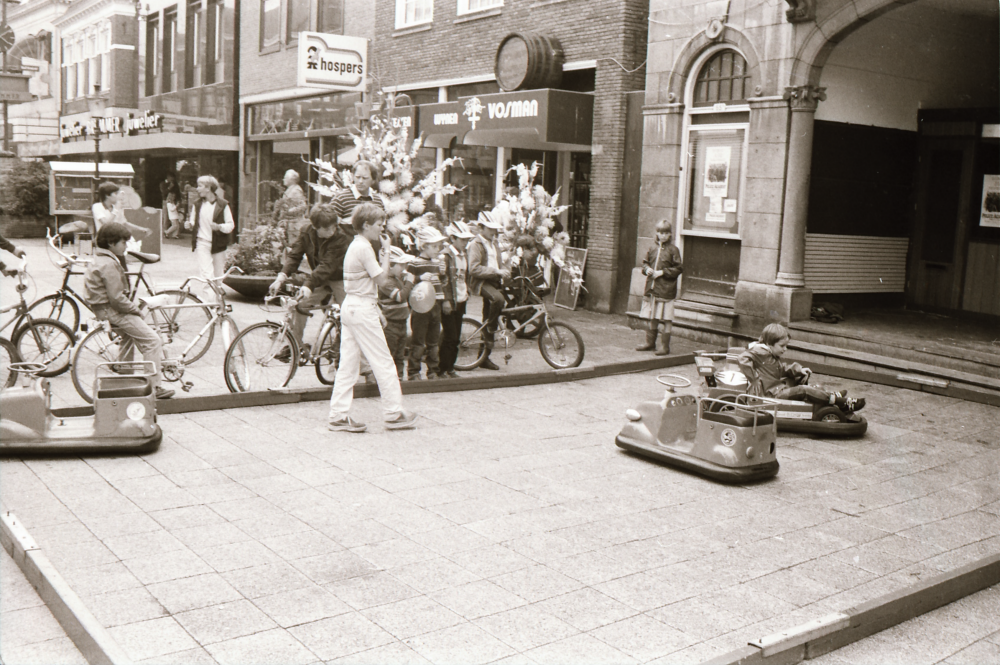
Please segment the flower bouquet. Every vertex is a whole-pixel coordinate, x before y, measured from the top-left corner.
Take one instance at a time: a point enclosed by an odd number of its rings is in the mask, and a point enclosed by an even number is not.
[[[574,288],[581,288],[583,280],[581,268],[565,262],[565,247],[569,245],[569,235],[564,232],[553,233],[557,217],[570,207],[558,204],[559,190],[550,196],[541,185],[532,185],[540,165],[536,162],[529,167],[522,163],[510,169],[517,173],[519,187],[517,195],[508,195],[503,198],[495,211],[500,213],[505,225],[499,237],[500,246],[510,265],[519,268],[523,274],[532,274],[537,271],[539,256],[546,256],[562,270],[569,271],[569,276],[573,277]]]
[[[422,137],[417,137],[408,149],[409,133],[407,128],[394,129],[386,115],[378,114],[372,116],[360,134],[354,135],[354,142],[358,150],[359,159],[369,161],[381,170],[378,188],[387,217],[387,229],[395,236],[402,236],[405,244],[412,242],[409,231],[424,222],[419,218],[424,214],[428,199],[439,193],[446,195],[459,191],[454,185],[444,185],[443,172],[456,162],[460,163],[460,158],[448,158],[421,179],[413,170],[413,163],[422,144]],[[307,184],[324,197],[332,197],[340,190],[351,186],[353,178],[350,167],[339,171],[333,163],[319,160],[310,163],[319,172],[319,182]]]

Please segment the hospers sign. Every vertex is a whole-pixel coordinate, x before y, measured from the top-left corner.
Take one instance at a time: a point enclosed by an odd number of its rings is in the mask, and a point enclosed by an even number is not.
[[[132,135],[140,131],[155,129],[162,129],[162,115],[146,112],[141,116],[105,116],[91,117],[86,122],[76,121],[72,125],[62,124],[60,128],[60,138],[65,142],[74,138],[83,138],[97,136],[106,136],[114,134]]]
[[[298,87],[311,87],[331,90],[364,91],[367,80],[367,60],[368,40],[363,38],[312,32],[299,32],[299,38],[297,71],[298,75],[297,82]]]

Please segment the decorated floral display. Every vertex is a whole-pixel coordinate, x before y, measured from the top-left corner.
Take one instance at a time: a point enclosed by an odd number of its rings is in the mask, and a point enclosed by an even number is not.
[[[406,237],[412,228],[423,223],[421,217],[435,194],[452,194],[459,190],[454,185],[444,185],[443,172],[454,163],[461,163],[459,158],[449,158],[421,179],[413,170],[413,163],[422,144],[422,138],[416,138],[408,149],[409,134],[406,128],[394,129],[386,115],[373,115],[360,134],[353,136],[359,159],[371,162],[380,170],[379,190],[387,216],[387,228],[393,235]],[[319,183],[307,183],[322,196],[333,197],[339,190],[352,185],[351,168],[338,171],[334,163],[318,160],[311,163],[319,172]]]
[[[251,223],[245,219],[239,235],[239,242],[229,247],[226,258],[226,267],[237,266],[247,275],[276,275],[281,269],[288,231],[286,225],[271,215],[260,215]]]
[[[505,196],[496,209],[505,225],[499,239],[502,251],[509,259],[510,265],[530,273],[537,270],[538,256],[548,256],[572,281],[574,289],[582,288],[583,278],[581,267],[565,262],[565,248],[571,240],[566,232],[553,233],[557,217],[570,207],[558,204],[559,190],[550,196],[542,186],[533,184],[540,165],[536,162],[529,167],[523,164],[511,168],[518,176],[518,194]]]

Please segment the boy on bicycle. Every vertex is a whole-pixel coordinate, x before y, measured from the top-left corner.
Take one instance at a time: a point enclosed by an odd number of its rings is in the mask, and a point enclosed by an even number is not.
[[[312,271],[306,282],[299,290],[300,299],[296,306],[291,331],[302,348],[306,349],[302,342],[304,328],[310,311],[327,305],[331,299],[339,305],[344,298],[343,273],[343,260],[352,239],[338,229],[338,217],[332,206],[324,203],[313,206],[309,216],[310,224],[296,239],[279,274],[269,288],[269,295],[277,294],[291,273],[295,273],[305,256]],[[279,352],[278,359],[284,360]]]
[[[153,362],[155,367],[153,382],[157,399],[168,399],[174,395],[174,391],[162,388],[160,384],[163,355],[162,341],[157,333],[143,320],[139,306],[128,298],[128,280],[125,267],[126,242],[131,238],[131,230],[117,222],[106,222],[98,232],[96,239],[97,248],[94,253],[94,261],[85,271],[86,300],[98,319],[109,321],[115,330],[122,338],[123,351],[130,340],[140,351],[144,359]],[[130,347],[118,359],[124,361],[133,355]]]

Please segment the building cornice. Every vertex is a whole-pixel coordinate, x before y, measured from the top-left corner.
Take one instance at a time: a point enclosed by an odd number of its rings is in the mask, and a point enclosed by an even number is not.
[[[135,15],[135,4],[127,0],[92,0],[84,2],[79,8],[75,7],[62,16],[52,22],[63,32],[70,32],[77,27],[84,27],[93,23],[95,19],[101,19],[116,15]]]
[[[70,0],[32,0],[24,5],[8,6],[8,22],[13,23],[17,21],[25,19],[30,16],[48,11],[58,13],[60,8],[64,13],[70,4]]]

